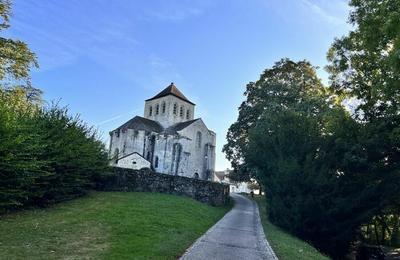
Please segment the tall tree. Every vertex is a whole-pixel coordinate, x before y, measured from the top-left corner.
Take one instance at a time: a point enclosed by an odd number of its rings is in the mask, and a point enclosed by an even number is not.
[[[332,83],[331,87],[337,92],[349,97],[354,97],[361,102],[357,110],[358,119],[364,122],[363,139],[359,139],[359,145],[364,149],[366,156],[366,166],[364,172],[368,172],[376,177],[376,182],[387,183],[389,192],[383,192],[381,202],[385,206],[375,219],[388,219],[388,216],[396,216],[397,220],[391,223],[398,223],[400,209],[398,203],[400,192],[400,152],[400,38],[400,0],[353,0],[349,2],[352,9],[350,20],[354,29],[347,35],[335,41],[328,53],[329,64],[328,69]],[[390,229],[390,222],[384,224]],[[393,229],[398,229],[395,224]]]
[[[312,92],[315,93],[324,93],[325,91],[320,80],[316,74],[315,68],[307,61],[294,62],[289,59],[283,59],[279,61],[270,69],[265,70],[258,81],[248,83],[244,95],[247,99],[239,106],[239,115],[237,121],[230,126],[227,135],[227,144],[224,145],[223,150],[225,152],[227,159],[231,161],[234,171],[231,175],[232,180],[245,181],[249,180],[252,175],[252,169],[246,166],[243,155],[248,143],[248,132],[255,124],[265,110],[272,111],[277,111],[282,108],[290,106],[292,104],[301,103],[305,94]]]

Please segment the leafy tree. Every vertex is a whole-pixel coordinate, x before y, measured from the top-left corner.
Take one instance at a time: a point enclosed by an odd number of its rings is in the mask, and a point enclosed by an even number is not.
[[[376,230],[374,242],[380,244],[397,240],[399,216],[399,206],[397,202],[399,197],[400,183],[399,153],[400,149],[400,123],[399,119],[400,109],[400,0],[353,0],[349,2],[353,9],[350,15],[350,21],[355,27],[349,34],[335,41],[328,53],[329,64],[328,69],[332,81],[331,88],[338,93],[348,98],[354,97],[361,102],[357,110],[357,118],[363,122],[363,137],[358,139],[359,145],[364,151],[365,168],[363,172],[375,177],[375,181],[388,185],[387,190],[383,191],[380,201],[384,206],[369,223],[365,223],[364,238],[368,243],[372,241],[370,232],[372,228]]]
[[[386,209],[399,195],[398,157],[398,116],[379,118],[369,123],[362,123],[352,118],[340,103],[341,99],[325,89],[316,77],[304,86],[303,73],[290,74],[285,71],[270,69],[267,78],[260,77],[260,84],[253,87],[251,93],[241,107],[238,120],[253,117],[252,120],[236,122],[230,130],[245,141],[236,143],[238,139],[227,139],[235,145],[228,144],[229,148],[234,147],[234,152],[240,151],[239,171],[237,175],[244,177],[240,170],[255,178],[264,187],[268,201],[268,210],[271,221],[298,236],[310,242],[326,253],[336,258],[342,258],[347,254],[352,243],[360,237],[360,228]],[[285,60],[293,65],[290,71],[301,71],[303,63],[295,63]],[[275,82],[283,77],[291,80],[281,80],[278,84],[262,85],[262,82]],[[308,75],[316,75],[310,64]],[[245,113],[243,108],[257,112]],[[241,132],[235,132],[231,130],[240,128]]]
[[[350,15],[350,21],[355,28],[348,35],[338,39],[336,39],[328,53],[329,66],[327,67],[332,81],[332,88],[339,93],[354,97],[362,101],[357,114],[367,120],[388,114],[398,114],[400,110],[400,0],[351,0],[350,5],[353,9]]]
[[[227,143],[223,148],[227,158],[231,161],[234,171],[229,178],[244,181],[249,180],[252,175],[252,169],[246,167],[246,163],[243,159],[243,155],[248,143],[248,132],[255,124],[265,110],[272,111],[277,111],[281,108],[290,106],[292,104],[301,103],[304,95],[311,92],[321,94],[326,92],[316,74],[315,69],[309,62],[305,61],[294,62],[288,59],[283,59],[278,62],[270,69],[265,70],[258,81],[247,84],[245,94],[246,100],[239,106],[239,115],[237,121],[230,126],[227,135]]]
[[[359,227],[381,209],[383,182],[376,186],[376,176],[365,171],[365,154],[362,147],[358,145],[358,136],[362,135],[362,128],[342,107],[334,104],[324,95],[303,95],[302,102],[292,104],[288,107],[282,107],[277,111],[265,110],[255,125],[249,132],[249,142],[244,154],[244,158],[248,166],[254,169],[256,177],[265,188],[269,215],[271,221],[305,240],[309,241],[322,251],[334,257],[340,258],[347,254],[351,244],[356,238]]]
[[[27,44],[19,40],[15,40],[2,37],[0,37],[0,81],[21,80],[26,84],[24,85],[30,85],[30,71],[32,67],[38,67],[37,59],[35,54],[29,50]],[[11,10],[11,0],[0,0],[0,17],[3,19],[0,23],[0,32],[10,27],[9,21]]]

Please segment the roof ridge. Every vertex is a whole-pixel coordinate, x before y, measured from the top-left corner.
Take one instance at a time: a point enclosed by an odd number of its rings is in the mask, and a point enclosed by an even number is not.
[[[121,157],[116,160],[120,160],[134,154],[137,154],[145,160],[148,161],[145,157],[144,159],[144,156],[143,156],[139,153],[135,151],[135,152],[130,153],[122,156],[123,157]]]
[[[156,132],[162,132],[164,129],[162,125],[158,122],[154,120],[149,119],[144,117],[138,116],[136,116],[130,119],[119,127],[112,131],[115,131],[121,129],[132,128],[133,130],[132,126],[135,125],[139,124],[146,130],[148,130]]]
[[[156,95],[151,98],[146,100],[147,101],[148,101],[160,98],[165,96],[172,95],[180,99],[193,105],[196,105],[188,99],[175,85],[172,81],[170,85],[169,85],[164,89]]]

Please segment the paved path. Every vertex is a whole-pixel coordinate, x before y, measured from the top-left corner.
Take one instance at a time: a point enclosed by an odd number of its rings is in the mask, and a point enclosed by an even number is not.
[[[200,259],[228,259],[226,260],[241,259],[249,260],[258,259],[277,259],[265,237],[261,223],[257,204],[253,201],[241,195],[235,194],[231,195],[235,202],[234,208],[229,212],[192,245],[181,258],[185,260]]]

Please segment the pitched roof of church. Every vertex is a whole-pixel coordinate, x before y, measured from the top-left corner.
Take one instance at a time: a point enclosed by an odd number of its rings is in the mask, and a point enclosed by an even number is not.
[[[193,105],[195,105],[195,104],[186,98],[179,90],[174,84],[173,81],[171,84],[159,93],[153,97],[149,99],[145,100],[148,101],[156,99],[170,95],[172,95],[176,97]]]
[[[117,159],[119,160],[123,159],[134,154],[137,154],[138,155],[145,160],[147,161],[149,161],[142,156],[142,155],[137,152],[133,152],[128,154],[127,154],[120,157]]]
[[[175,124],[169,127],[164,129],[161,124],[155,121],[138,116],[135,116],[135,117],[131,119],[113,131],[120,130],[129,129],[142,130],[159,133],[174,134],[178,131],[182,130],[190,125],[200,119],[200,118],[183,122]]]
[[[187,127],[196,121],[200,119],[200,118],[192,120],[191,120],[175,124],[165,129],[165,132],[171,134],[171,133],[173,134]]]
[[[159,132],[158,133],[163,131],[163,128],[158,122],[148,119],[139,116],[135,116],[135,117],[131,119],[116,129],[116,130],[121,129],[128,129],[143,130],[155,132]]]

